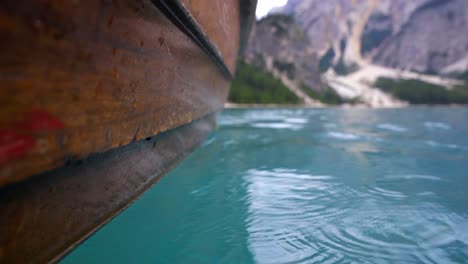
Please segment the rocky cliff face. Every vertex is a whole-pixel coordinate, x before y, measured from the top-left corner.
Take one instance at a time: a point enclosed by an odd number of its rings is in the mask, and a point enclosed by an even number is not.
[[[421,72],[432,73],[430,74],[450,73],[450,69],[461,60],[466,60],[468,53],[468,1],[464,0],[448,0],[431,1],[417,8],[411,15],[407,22],[400,30],[388,37],[378,49],[372,60],[376,63],[394,68],[399,68]],[[459,69],[462,72],[468,69],[463,67]]]
[[[281,80],[298,96],[303,99],[309,104],[315,104],[304,93],[302,88],[311,89],[317,92],[321,92],[324,88],[321,79],[318,58],[312,47],[307,34],[297,25],[292,17],[283,15],[270,15],[255,24],[252,30],[251,37],[245,53],[245,58],[247,62],[271,73]]]
[[[464,0],[329,0],[289,0],[286,6],[278,12],[293,16],[310,38],[313,49],[321,56],[328,55],[329,64],[335,66],[341,63],[347,65],[373,63],[388,67],[435,74],[446,74],[454,72],[464,72],[468,70],[468,1]]]
[[[273,14],[256,23],[247,51],[247,61],[271,72],[301,97],[301,87],[308,87],[319,93],[331,86],[342,98],[360,102],[371,107],[389,107],[406,105],[405,103],[374,87],[375,82],[380,78],[401,79],[412,79],[449,88],[456,87],[464,83],[447,77],[453,75],[461,75],[468,76],[468,0],[289,0],[286,6],[275,10]]]

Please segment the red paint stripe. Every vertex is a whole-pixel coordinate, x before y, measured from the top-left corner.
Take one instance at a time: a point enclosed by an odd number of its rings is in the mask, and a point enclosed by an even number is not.
[[[30,151],[35,147],[36,141],[32,136],[27,135],[19,133],[9,130],[0,130],[0,166],[14,159],[22,158]]]
[[[24,114],[24,121],[17,125],[20,128],[27,131],[34,132],[45,132],[50,131],[63,130],[65,126],[61,120],[47,112],[43,111],[31,111]]]

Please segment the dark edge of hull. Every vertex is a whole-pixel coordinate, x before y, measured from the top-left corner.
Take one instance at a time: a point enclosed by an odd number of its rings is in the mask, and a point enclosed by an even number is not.
[[[240,18],[241,23],[240,28],[241,29],[240,36],[239,56],[242,56],[244,52],[250,36],[251,29],[256,19],[255,14],[256,10],[257,0],[240,0],[239,2],[240,6],[241,20]]]
[[[57,262],[113,218],[128,207],[170,170],[198,146],[215,127],[216,114],[212,114],[199,120],[147,139],[100,154],[96,154],[76,164],[49,172],[26,181],[3,188],[0,193],[0,226],[3,242],[7,247],[2,249],[11,253],[0,259],[3,263],[22,262]],[[45,249],[43,245],[50,245]]]
[[[166,16],[169,19],[182,31],[190,37],[201,49],[205,51],[208,55],[215,63],[219,67],[225,78],[231,81],[233,74],[229,70],[222,57],[220,53],[214,45],[210,41],[187,10],[177,1],[171,0],[151,0],[155,6],[157,6]]]

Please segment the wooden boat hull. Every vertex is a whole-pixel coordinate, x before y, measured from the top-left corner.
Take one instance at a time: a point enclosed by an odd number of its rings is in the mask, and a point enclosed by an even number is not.
[[[162,133],[153,138],[137,142],[102,154],[98,154],[77,163],[52,171],[16,185],[7,186],[0,193],[0,228],[2,252],[1,263],[23,263],[57,261],[108,221],[123,210],[195,148],[211,132],[215,125],[214,115],[204,118],[170,131]],[[158,201],[167,203],[171,201]]]
[[[0,262],[42,262],[57,259],[123,209],[202,141],[214,126],[214,114],[222,109],[234,70],[239,49],[245,39],[255,11],[255,1],[241,0],[222,1],[107,0],[85,1],[35,0],[28,1],[5,0],[0,3],[0,101],[0,250]]]
[[[0,120],[3,133],[16,133],[17,137],[31,138],[31,142],[19,150],[1,152],[3,162],[0,174],[0,185],[21,180],[28,176],[48,170],[96,152],[101,152],[139,140],[190,122],[222,108],[230,82],[206,53],[164,16],[150,2],[140,1],[141,7],[130,1],[80,1],[78,5],[73,1],[25,1],[21,4],[14,0],[3,2],[0,33],[3,37],[0,52],[2,76],[0,94],[2,105]]]

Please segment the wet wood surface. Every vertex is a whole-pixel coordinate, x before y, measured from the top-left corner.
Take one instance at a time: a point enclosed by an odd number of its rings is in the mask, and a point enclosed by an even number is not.
[[[92,153],[103,152],[185,124],[222,108],[230,82],[221,74],[219,69],[201,49],[175,26],[149,1],[118,0],[82,1],[40,0],[27,1],[5,0],[0,2],[0,106],[0,186],[19,181],[34,174],[53,169],[83,158]],[[222,42],[224,35],[220,35],[218,44],[226,57],[229,65],[234,65],[236,48],[238,37],[233,36]],[[202,17],[193,0],[190,7],[195,17]],[[233,35],[238,34],[238,28],[221,27],[222,30],[233,30]],[[235,18],[228,15],[229,23],[235,24]],[[238,1],[228,1],[223,8]],[[201,26],[209,23],[202,19]],[[200,1],[207,5],[209,1]],[[217,19],[214,14],[210,19]]]

